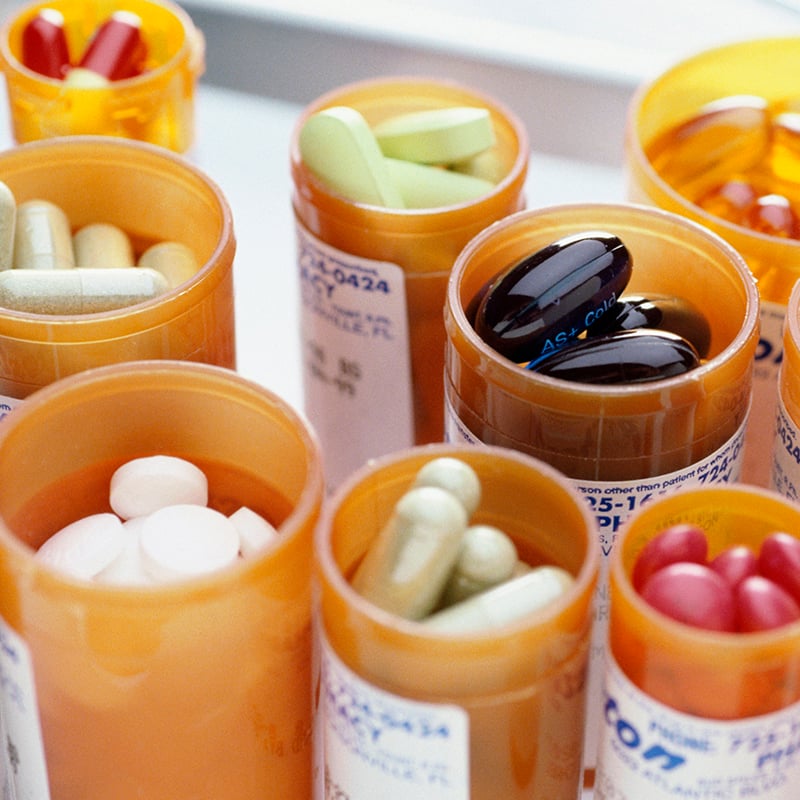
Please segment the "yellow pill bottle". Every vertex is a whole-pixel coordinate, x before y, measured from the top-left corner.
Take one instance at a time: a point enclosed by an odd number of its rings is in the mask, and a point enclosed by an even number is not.
[[[317,728],[315,797],[409,797],[432,800],[445,796],[480,800],[540,798],[551,800],[574,800],[580,791],[586,692],[585,674],[589,652],[593,599],[600,559],[591,516],[581,497],[560,473],[540,461],[507,449],[430,443],[379,458],[352,475],[324,506],[315,534],[315,563],[319,590],[314,611],[320,654],[315,696]],[[424,464],[440,456],[460,458],[471,466],[481,482],[481,500],[470,521],[495,526],[513,539],[521,560],[532,566],[552,563],[575,577],[571,587],[553,602],[512,622],[471,633],[444,633],[384,611],[361,596],[350,583],[359,563]]]
[[[310,104],[300,117],[292,137],[290,157],[298,247],[298,269],[301,288],[301,327],[305,410],[322,439],[329,483],[334,487],[369,458],[413,445],[443,440],[443,369],[444,333],[442,312],[448,275],[461,248],[479,231],[523,206],[529,151],[528,135],[521,121],[497,100],[448,80],[413,77],[387,77],[356,83],[333,90]],[[499,177],[492,191],[471,201],[433,208],[399,209],[356,203],[332,192],[303,164],[298,139],[305,119],[323,108],[342,105],[357,109],[371,126],[404,113],[461,106],[488,108],[497,140],[493,152]]]
[[[19,747],[15,796],[75,800],[156,800],[262,800],[267,797],[306,800],[311,796],[311,536],[325,492],[316,437],[303,419],[277,396],[225,368],[185,362],[151,361],[111,365],[68,377],[46,387],[0,425],[0,624],[4,681],[3,718],[10,738]],[[131,458],[160,454],[179,456],[199,466],[209,479],[209,505],[227,515],[246,505],[274,524],[280,536],[277,545],[214,573],[177,582],[133,587],[89,582],[52,571],[35,558],[35,550],[60,527],[87,514],[108,511],[109,482],[114,469]]]
[[[194,98],[197,81],[205,69],[205,44],[203,36],[183,9],[167,0],[38,0],[12,15],[0,29],[0,67],[6,78],[14,139],[19,143],[58,136],[77,134],[99,134],[147,141],[178,152],[186,152],[194,140]],[[141,75],[112,82],[102,87],[69,87],[60,80],[44,76],[26,67],[22,60],[22,34],[27,24],[45,7],[61,13],[72,59],[77,61],[93,34],[115,11],[124,10],[141,17],[141,29],[148,53],[145,71]]]
[[[743,477],[748,482],[767,487],[769,482],[776,399],[777,375],[782,356],[782,325],[791,288],[800,275],[800,240],[768,235],[733,223],[709,213],[683,195],[654,169],[647,152],[651,143],[666,131],[696,115],[704,104],[729,96],[754,95],[772,104],[795,101],[800,95],[795,77],[800,69],[800,37],[780,37],[738,42],[698,53],[676,64],[638,90],[631,101],[625,133],[625,168],[628,196],[632,201],[650,203],[690,218],[715,231],[741,253],[757,280],[761,300],[759,345],[756,354],[752,411],[748,427]],[[718,164],[709,174],[719,176],[722,165]]]
[[[158,241],[175,240],[190,246],[200,267],[194,277],[150,300],[115,310],[83,314],[54,315],[0,309],[0,400],[6,412],[37,389],[65,376],[104,364],[145,359],[173,359],[202,362],[232,368],[236,366],[233,273],[235,242],[231,209],[219,187],[203,172],[177,154],[155,145],[110,137],[74,136],[28,143],[0,153],[0,180],[6,183],[19,203],[36,198],[53,202],[65,212],[73,229],[101,221],[121,227],[131,238],[136,255]]]

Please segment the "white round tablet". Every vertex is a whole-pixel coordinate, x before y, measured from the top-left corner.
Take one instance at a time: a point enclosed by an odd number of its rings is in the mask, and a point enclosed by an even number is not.
[[[206,476],[197,466],[182,458],[165,455],[154,455],[131,460],[120,466],[111,477],[109,499],[112,510],[124,519],[146,515],[166,506],[184,504],[206,505],[208,501],[208,482]]]
[[[144,567],[140,544],[140,533],[146,517],[136,517],[126,521],[122,524],[123,536],[123,547],[115,559],[95,576],[95,580],[99,583],[121,586],[140,586],[154,583]]]
[[[43,543],[36,553],[36,559],[58,571],[77,578],[90,579],[110,564],[123,549],[124,539],[121,520],[114,514],[104,512],[88,516],[75,521],[62,528]]]
[[[240,538],[240,554],[244,557],[248,557],[261,551],[278,540],[279,535],[276,529],[262,516],[244,505],[228,517],[236,528]]]
[[[178,504],[159,509],[145,518],[140,534],[140,545],[145,569],[155,579],[161,581],[197,576],[221,569],[234,563],[238,557],[240,541],[235,525],[223,514],[211,508],[189,504]]]

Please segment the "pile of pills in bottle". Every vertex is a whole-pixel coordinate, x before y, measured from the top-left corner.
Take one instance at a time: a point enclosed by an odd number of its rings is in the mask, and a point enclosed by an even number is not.
[[[603,231],[588,231],[563,237],[502,270],[482,287],[465,311],[477,334],[499,354],[539,374],[571,381],[600,384],[640,383],[682,374],[698,366],[708,353],[712,336],[705,316],[685,298],[659,295],[625,295],[634,264],[626,247],[616,235]]]
[[[314,113],[304,122],[299,134],[299,149],[303,162],[326,187],[353,202],[395,209],[435,208],[469,202],[490,192],[505,173],[495,147],[496,138],[490,113],[486,108],[468,106],[448,107],[406,113],[390,117],[372,126],[358,110],[348,106],[333,106]]]
[[[408,491],[398,501],[388,522],[375,539],[355,572],[352,583],[354,589],[373,604],[395,615],[419,622],[430,630],[457,634],[474,633],[515,621],[546,606],[564,594],[575,581],[566,570],[554,565],[531,567],[519,559],[515,544],[508,535],[494,526],[469,523],[480,504],[481,490],[479,478],[471,467],[460,459],[440,456],[428,462],[420,469]]]
[[[672,619],[694,627],[722,632],[741,633],[763,631],[800,621],[800,541],[786,532],[774,532],[766,537],[757,551],[740,544],[727,547],[712,558],[708,558],[708,540],[702,528],[689,524],[676,524],[661,531],[643,547],[635,561],[631,576],[632,585],[651,606]]]
[[[84,225],[73,233],[68,216],[58,205],[43,199],[32,199],[18,204],[8,186],[0,182],[0,307],[16,311],[54,315],[94,313],[116,309],[153,299],[191,278],[199,268],[194,252],[185,244],[175,241],[158,242],[150,246],[136,258],[131,240],[125,231],[115,225],[100,222]]]
[[[232,565],[239,559],[262,553],[277,542],[279,535],[274,526],[259,514],[244,505],[228,516],[209,506],[209,483],[202,470],[188,460],[168,455],[153,455],[130,460],[116,469],[110,480],[108,501],[111,509],[76,520],[53,534],[37,550],[35,557],[40,563],[71,577],[109,585],[128,586],[147,586],[205,575]]]
[[[784,238],[800,238],[800,193],[796,190],[800,179],[800,109],[796,99],[770,104],[760,96],[736,95],[721,98],[706,104],[694,116],[661,134],[646,147],[647,155],[657,172],[672,186],[689,200],[714,215],[757,232]]]
[[[26,67],[43,76],[64,81],[66,85],[80,88],[105,87],[110,82],[134,77],[143,73],[147,66],[147,48],[141,32],[141,18],[127,9],[114,11],[93,33],[82,53],[73,57],[70,52],[63,14],[55,8],[46,7],[39,10],[23,29],[21,45],[21,61]]]

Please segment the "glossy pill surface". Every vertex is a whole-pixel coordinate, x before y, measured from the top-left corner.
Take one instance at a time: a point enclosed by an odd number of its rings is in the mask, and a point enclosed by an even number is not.
[[[499,275],[488,288],[476,311],[474,325],[476,332],[487,344],[503,356],[518,362],[533,360],[556,350],[574,339],[616,302],[630,279],[632,263],[628,250],[617,236],[603,231],[590,231],[565,237],[524,258]]]
[[[704,531],[699,527],[685,523],[679,523],[665,529],[645,544],[636,559],[631,578],[634,588],[639,591],[654,573],[671,563],[684,562],[705,563],[708,552],[708,542]]]
[[[20,270],[53,270],[72,269],[75,265],[70,223],[64,211],[58,206],[46,200],[34,199],[21,203],[17,206],[14,239],[14,268]]]
[[[61,12],[53,8],[43,8],[26,25],[22,33],[22,62],[28,68],[46,77],[62,80],[70,65],[70,55],[64,27],[64,18]]]
[[[672,619],[696,627],[717,631],[734,632],[736,625],[736,611],[733,591],[724,579],[704,564],[678,562],[664,567],[653,574],[642,587],[641,595],[651,606]]]
[[[101,25],[94,34],[78,64],[79,68],[90,71],[107,79],[113,81],[132,77],[141,73],[146,57],[146,49],[141,32],[141,19],[135,14],[128,11],[120,10],[113,13],[108,20]]]
[[[796,602],[800,603],[800,541],[786,532],[775,532],[766,538],[762,543],[759,554],[759,570],[760,574],[772,580],[783,588],[793,597]]]
[[[754,632],[773,629],[800,620],[800,607],[790,594],[774,582],[760,575],[752,575],[743,580],[734,588],[737,616],[737,629],[742,632]]]
[[[664,379],[684,374],[699,365],[700,361],[696,351],[685,339],[669,332],[643,329],[636,329],[594,338],[579,340],[564,347],[532,366],[538,373],[554,378],[575,382],[606,385],[615,384],[632,384]]]
[[[688,340],[694,347],[700,357],[705,358],[709,352],[711,340],[711,328],[705,315],[693,304],[685,298],[658,294],[645,295],[623,295],[615,305],[587,328],[587,336],[598,336],[621,330],[630,330],[638,328],[652,328],[672,332]]]

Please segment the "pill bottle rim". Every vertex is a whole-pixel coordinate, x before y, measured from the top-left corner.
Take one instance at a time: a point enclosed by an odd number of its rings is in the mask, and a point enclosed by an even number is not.
[[[197,294],[204,294],[224,279],[220,265],[230,249],[232,262],[236,246],[232,210],[220,186],[205,172],[182,155],[145,141],[97,135],[73,135],[36,140],[20,144],[0,157],[0,179],[2,179],[2,163],[4,159],[24,158],[28,153],[48,152],[62,149],[72,151],[71,159],[77,160],[84,151],[91,153],[93,160],[106,160],[111,156],[136,154],[147,157],[153,163],[162,163],[178,169],[195,182],[202,185],[213,200],[220,214],[220,235],[213,250],[194,276],[183,283],[150,300],[108,311],[72,315],[40,314],[0,308],[0,336],[11,336],[56,342],[85,341],[95,333],[99,341],[129,334],[131,327],[138,331],[157,326],[190,308],[195,303]],[[120,162],[132,167],[131,162],[123,158]]]
[[[169,0],[136,0],[144,5],[152,6],[167,11],[179,22],[183,31],[183,41],[174,54],[169,59],[139,75],[113,81],[113,87],[121,91],[129,88],[133,89],[158,80],[165,73],[170,72],[183,61],[187,61],[193,74],[199,76],[204,71],[205,43],[203,35],[195,26],[189,14],[181,7]],[[43,75],[29,68],[15,55],[10,46],[10,32],[23,18],[31,17],[41,8],[57,8],[62,0],[32,0],[34,1],[20,8],[0,25],[0,72],[4,71],[3,66],[23,77],[31,84],[51,86],[57,95],[64,89],[62,80]],[[94,87],[82,87],[71,91],[95,91]]]
[[[150,586],[119,586],[99,584],[62,574],[41,565],[34,559],[34,550],[15,536],[5,524],[0,524],[0,543],[24,563],[29,577],[44,586],[67,587],[76,596],[103,596],[104,601],[121,606],[186,602],[187,598],[225,592],[255,566],[274,558],[291,545],[304,519],[316,519],[324,492],[324,480],[320,446],[316,433],[303,416],[282,398],[267,388],[229,368],[200,362],[162,359],[109,364],[75,373],[42,387],[14,410],[14,420],[0,428],[0,446],[21,427],[31,424],[29,418],[47,408],[55,401],[79,407],[86,392],[112,394],[119,388],[132,387],[154,379],[170,382],[180,391],[227,393],[234,389],[240,405],[268,406],[281,415],[292,428],[308,454],[307,472],[298,500],[278,527],[282,539],[261,556],[245,559],[207,575]]]
[[[595,583],[600,567],[600,548],[595,531],[595,524],[588,505],[564,475],[546,463],[521,452],[491,445],[481,445],[481,452],[500,461],[512,461],[537,472],[573,502],[577,513],[584,520],[587,536],[585,557],[573,584],[564,594],[539,611],[530,614],[519,620],[484,631],[469,633],[452,633],[430,630],[420,623],[405,619],[384,610],[363,598],[352,586],[340,570],[331,547],[331,537],[327,535],[341,502],[372,475],[388,467],[418,458],[423,461],[442,456],[456,456],[472,452],[472,446],[462,446],[444,443],[428,443],[372,459],[344,480],[326,500],[314,532],[314,549],[319,568],[340,596],[345,597],[358,614],[385,630],[390,630],[401,637],[422,642],[427,646],[439,646],[443,641],[453,645],[511,639],[520,631],[555,620]]]
[[[568,392],[574,396],[590,398],[600,394],[608,398],[633,398],[655,394],[688,381],[698,381],[741,353],[758,323],[759,304],[755,282],[742,256],[719,235],[694,221],[653,206],[628,202],[596,202],[592,203],[570,203],[526,209],[514,213],[488,227],[475,236],[460,253],[448,280],[445,317],[448,330],[448,348],[452,346],[452,328],[456,328],[484,369],[491,372],[491,380],[502,384],[540,386],[553,392]],[[487,242],[504,230],[520,223],[534,223],[542,217],[578,213],[586,213],[595,217],[623,211],[666,222],[677,222],[698,237],[707,241],[723,252],[740,273],[743,284],[751,286],[746,294],[745,311],[742,327],[732,341],[716,355],[688,372],[680,375],[634,384],[602,385],[569,381],[529,370],[503,357],[481,339],[467,318],[461,299],[462,266]],[[596,221],[588,226],[595,230],[598,226]],[[608,228],[613,232],[613,224],[609,223]]]
[[[769,505],[776,507],[783,506],[800,515],[800,507],[795,512],[789,500],[766,488],[743,483],[731,484],[718,483],[713,485],[684,487],[680,492],[666,496],[640,508],[628,521],[620,533],[611,553],[608,567],[612,585],[611,603],[616,591],[639,619],[656,620],[659,631],[651,635],[676,647],[698,648],[705,653],[710,664],[717,658],[722,668],[726,660],[744,658],[746,653],[759,649],[766,653],[770,648],[779,647],[789,638],[800,639],[800,620],[771,630],[746,633],[713,631],[699,628],[674,620],[651,606],[633,587],[628,562],[633,565],[625,547],[637,533],[638,521],[656,515],[667,505],[674,509],[673,516],[684,513],[692,523],[691,512],[693,501],[700,500],[704,509],[712,506],[725,509],[730,513],[738,509],[750,512],[750,516],[757,516],[752,507],[756,504],[764,513]]]
[[[324,93],[304,109],[296,121],[290,136],[290,164],[295,192],[303,193],[314,206],[321,197],[329,207],[331,216],[358,225],[366,214],[373,220],[369,226],[387,232],[396,231],[401,234],[412,235],[420,231],[456,229],[469,226],[472,221],[465,214],[478,220],[486,217],[484,206],[507,193],[513,186],[524,182],[527,173],[530,145],[527,129],[522,120],[511,108],[493,97],[464,83],[453,80],[424,75],[401,74],[394,76],[382,76],[351,82]],[[395,209],[355,202],[330,191],[304,164],[299,151],[299,132],[308,116],[326,107],[342,104],[343,97],[380,88],[400,88],[405,86],[455,92],[466,96],[490,109],[492,116],[502,117],[516,138],[517,152],[508,171],[489,192],[475,199],[440,207]]]
[[[686,198],[660,176],[647,156],[642,142],[637,133],[637,123],[641,115],[645,101],[678,73],[699,64],[746,49],[758,48],[768,54],[778,45],[791,45],[796,48],[800,47],[800,36],[778,36],[756,39],[745,39],[713,47],[694,54],[674,64],[664,72],[637,87],[632,95],[626,112],[625,141],[633,164],[645,175],[650,186],[654,186],[684,213],[698,220],[712,230],[719,230],[738,249],[747,249],[747,243],[752,242],[775,253],[769,257],[777,260],[785,249],[796,252],[800,260],[800,240],[774,236],[739,225],[724,218],[710,213]],[[692,113],[693,109],[687,109],[687,117]]]

